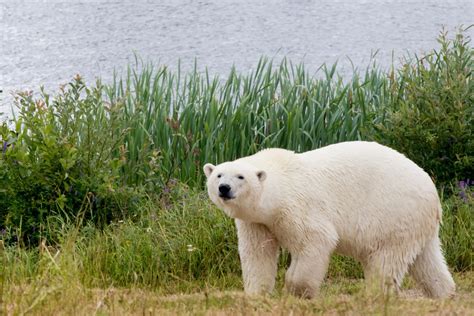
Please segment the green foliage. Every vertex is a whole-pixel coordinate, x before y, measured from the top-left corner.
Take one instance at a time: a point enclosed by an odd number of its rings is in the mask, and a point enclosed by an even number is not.
[[[470,40],[465,38],[461,32],[452,39],[448,39],[445,33],[441,34],[438,40],[441,46],[440,50],[434,51],[423,57],[417,57],[413,60],[409,60],[398,72],[397,87],[399,98],[394,99],[384,110],[388,111],[384,124],[378,124],[378,133],[375,138],[380,141],[402,152],[421,166],[435,179],[438,184],[446,184],[456,179],[474,178],[474,50],[470,45]]]
[[[174,179],[196,186],[203,183],[202,165],[209,161],[215,162],[234,159],[266,147],[284,147],[300,151],[308,150],[335,142],[360,138],[360,128],[368,119],[378,103],[371,101],[384,99],[373,95],[385,95],[386,84],[375,69],[368,70],[362,83],[357,74],[349,85],[336,75],[336,65],[330,69],[324,68],[324,79],[315,79],[306,73],[302,65],[296,67],[284,60],[277,68],[263,58],[254,72],[246,76],[237,74],[233,69],[227,80],[210,79],[208,73],[200,74],[196,69],[183,77],[180,70],[174,73],[163,67],[155,71],[151,64],[141,69],[129,70],[127,77],[106,88],[99,83],[95,88],[88,88],[78,76],[52,100],[44,93],[35,101],[29,93],[18,94],[19,115],[13,121],[15,130],[11,132],[5,122],[1,131],[4,153],[0,160],[2,176],[0,227],[16,227],[20,236],[26,236],[34,241],[42,234],[49,238],[47,227],[58,223],[47,219],[58,214],[65,222],[89,219],[103,224],[117,217],[129,214],[136,198],[136,190],[144,189],[151,194],[164,192]]]
[[[20,93],[15,100],[20,109],[12,130],[5,122],[0,130],[3,151],[0,157],[0,228],[6,227],[16,230],[16,238],[35,244],[40,236],[50,239],[51,226],[55,224],[49,220],[58,214],[65,222],[75,222],[84,218],[93,220],[97,223],[105,223],[118,215],[129,212],[133,207],[135,194],[132,189],[120,186],[119,175],[121,164],[117,154],[126,132],[121,125],[122,111],[119,107],[107,108],[102,101],[101,86],[90,89],[86,87],[80,77],[76,77],[53,101],[44,92],[36,102],[30,93]]]
[[[458,187],[451,190],[456,193],[443,202],[443,223],[441,227],[441,238],[445,252],[446,259],[450,267],[456,271],[472,271],[474,268],[474,245],[473,241],[474,223],[474,180],[469,183],[465,181],[461,181],[458,185]]]
[[[192,190],[177,183],[158,201],[150,200],[141,202],[142,213],[136,219],[115,220],[103,229],[98,229],[91,221],[82,227],[66,224],[56,230],[57,243],[52,246],[46,242],[42,242],[39,247],[26,249],[21,246],[3,245],[8,233],[0,234],[0,281],[13,284],[26,279],[34,279],[44,272],[51,276],[55,271],[44,271],[44,263],[55,261],[54,266],[67,265],[67,269],[86,286],[98,287],[119,286],[135,286],[152,288],[167,292],[185,291],[190,292],[208,286],[224,289],[241,287],[240,264],[237,248],[237,239],[233,221],[217,209],[203,192]]]

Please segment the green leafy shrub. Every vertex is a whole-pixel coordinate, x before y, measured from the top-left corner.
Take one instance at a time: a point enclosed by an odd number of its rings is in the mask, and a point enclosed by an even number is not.
[[[439,184],[445,184],[456,179],[462,179],[474,176],[474,50],[470,45],[470,41],[460,32],[452,39],[448,39],[445,33],[441,34],[438,40],[441,45],[440,51],[434,51],[424,57],[418,57],[409,61],[399,70],[396,89],[398,97],[382,110],[388,111],[385,123],[377,125],[378,134],[375,138],[379,141],[399,150],[425,169]]]
[[[105,223],[132,210],[138,196],[134,190],[120,185],[120,170],[122,163],[119,152],[127,131],[120,126],[122,110],[118,105],[110,109],[102,102],[102,88],[99,83],[96,88],[88,89],[78,75],[68,86],[62,88],[60,93],[52,100],[43,91],[39,100],[34,100],[31,93],[22,93],[17,96],[16,102],[19,107],[18,117],[13,120],[13,131],[5,122],[0,130],[1,140],[3,145],[0,162],[0,228],[8,227],[17,231],[16,238],[35,243],[39,237],[50,238],[52,230],[47,227],[54,224],[48,219],[58,215],[67,223],[89,218],[97,223]]]

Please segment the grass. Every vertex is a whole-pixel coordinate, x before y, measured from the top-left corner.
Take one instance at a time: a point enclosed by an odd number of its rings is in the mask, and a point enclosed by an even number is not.
[[[468,315],[474,313],[474,298],[473,294],[474,272],[454,275],[458,288],[454,298],[441,300],[432,300],[421,297],[417,291],[408,286],[403,291],[400,296],[384,295],[366,288],[362,280],[337,279],[328,281],[323,287],[319,297],[313,300],[303,300],[280,293],[270,296],[248,297],[239,291],[221,291],[210,288],[191,294],[182,294],[164,295],[158,292],[136,288],[118,288],[114,287],[102,288],[86,288],[69,280],[64,284],[64,280],[39,284],[18,285],[3,295],[1,309],[3,314],[24,314],[28,313],[42,315],[88,315],[92,314],[107,315],[127,315],[198,314],[238,314],[242,315],[265,314],[352,314],[361,315],[374,314],[395,315],[399,314],[408,315]]]
[[[136,314],[140,313],[153,314],[169,313],[173,314],[258,313],[351,313],[423,314],[432,312],[467,314],[474,309],[473,286],[474,282],[472,242],[473,214],[473,199],[468,205],[456,195],[447,199],[442,204],[449,211],[445,213],[441,236],[450,266],[454,271],[459,290],[454,299],[437,301],[422,298],[409,278],[405,283],[405,293],[400,297],[386,297],[376,292],[367,292],[359,264],[351,259],[339,256],[332,257],[327,278],[319,298],[310,302],[287,296],[284,290],[284,273],[290,258],[285,251],[281,258],[275,293],[269,297],[247,298],[242,293],[242,284],[235,229],[232,221],[213,206],[204,192],[177,183],[169,193],[158,200],[151,200],[143,205],[142,214],[133,219],[117,221],[102,229],[89,224],[82,227],[59,224],[58,244],[40,243],[36,248],[26,248],[20,245],[0,244],[0,293],[2,314],[20,314],[30,312],[34,314]]]
[[[10,239],[5,234],[0,240],[3,245],[0,270],[4,284],[17,284],[34,278],[43,271],[50,271],[51,258],[58,254],[61,263],[67,264],[67,269],[80,276],[81,282],[88,287],[137,286],[161,291],[168,294],[179,292],[191,293],[207,286],[217,287],[222,290],[241,288],[240,269],[237,247],[237,239],[233,222],[213,205],[205,192],[182,185],[176,184],[167,195],[158,200],[149,200],[142,205],[141,213],[134,218],[115,221],[103,228],[99,228],[90,223],[80,226],[63,222],[58,217],[55,234],[58,239],[53,243],[43,239],[37,246],[28,248],[19,243],[3,243]],[[466,202],[455,195],[443,201],[444,212],[441,236],[448,264],[454,271],[463,272],[473,270],[472,232],[474,227],[474,198],[470,197]],[[328,274],[330,278],[359,278],[363,277],[360,265],[351,259],[339,256],[333,256]],[[280,261],[281,273],[289,265],[290,257],[284,252]],[[279,283],[283,282],[284,274],[279,274]]]

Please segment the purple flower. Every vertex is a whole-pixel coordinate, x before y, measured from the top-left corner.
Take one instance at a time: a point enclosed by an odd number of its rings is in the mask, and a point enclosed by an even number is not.
[[[470,190],[469,189],[470,184],[474,184],[474,181],[471,182],[470,178],[465,181],[463,180],[459,181],[458,185],[460,189],[459,194],[460,198],[466,203],[468,202],[467,197],[466,190]]]

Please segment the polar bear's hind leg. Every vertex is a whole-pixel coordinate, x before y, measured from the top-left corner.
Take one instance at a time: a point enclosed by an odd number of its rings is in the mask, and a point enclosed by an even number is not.
[[[397,294],[400,290],[404,277],[408,270],[409,264],[413,262],[413,256],[408,252],[400,253],[400,251],[391,251],[388,249],[384,249],[372,254],[363,265],[364,271],[364,276],[368,284],[379,284],[382,289],[387,292],[394,289]]]
[[[426,295],[436,298],[445,298],[454,295],[455,289],[455,284],[449,271],[441,250],[439,238],[438,236],[427,242],[427,243],[415,260],[409,269],[409,273],[422,288]]]

